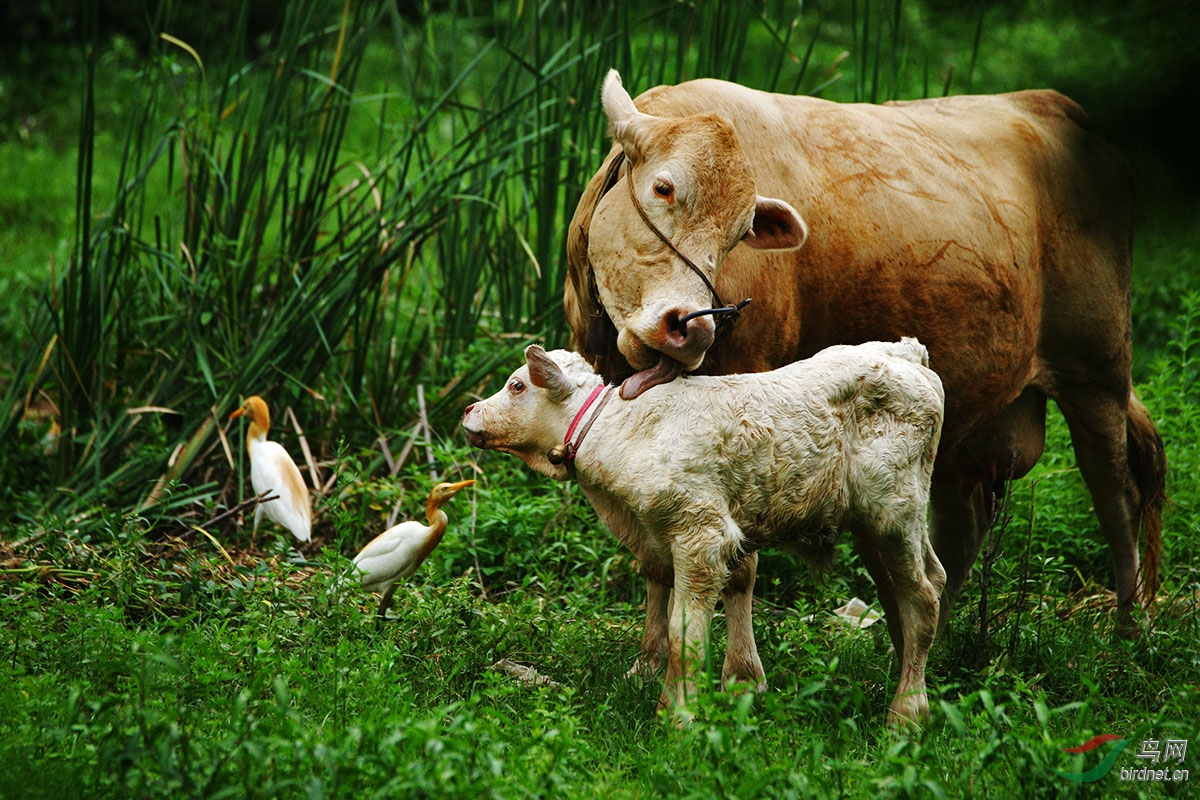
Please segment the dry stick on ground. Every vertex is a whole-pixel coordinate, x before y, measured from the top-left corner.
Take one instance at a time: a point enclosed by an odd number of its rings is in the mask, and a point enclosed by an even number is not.
[[[26,575],[35,575],[40,578],[54,577],[61,581],[83,581],[97,577],[99,573],[88,570],[78,570],[50,565],[40,564],[34,564],[29,566],[0,570],[0,574],[7,576]]]
[[[326,497],[330,495],[334,486],[338,482],[339,474],[336,469],[337,462],[336,461],[328,461],[324,462],[325,466],[329,467],[331,471],[327,480],[319,491],[319,494]]]
[[[1020,624],[1021,615],[1028,591],[1030,568],[1030,556],[1034,531],[1033,516],[1033,499],[1037,481],[1032,479],[1030,487],[1030,513],[1027,537],[1020,577],[1015,601],[1016,609],[1016,619],[1012,629],[1008,651],[1008,655],[1010,662],[1015,660]]]
[[[394,461],[390,459],[389,452],[386,447],[386,440],[381,436],[380,443],[389,464],[389,474],[394,477],[403,466],[414,447],[417,438],[421,430],[421,423],[417,422],[413,426],[406,442],[399,455]],[[396,524],[405,498],[402,494],[394,504],[387,518],[386,525],[389,528]]]
[[[236,470],[236,465],[231,446],[223,426],[219,425],[216,428],[217,435],[228,464],[231,470]],[[217,415],[217,410],[215,406],[210,410],[215,419]]]
[[[395,461],[392,456],[388,445],[386,436],[381,434],[377,439],[377,443],[388,467],[389,474],[394,475],[396,471]]]
[[[471,546],[471,552],[474,560],[476,573],[478,576],[479,587],[481,592],[480,597],[485,602],[489,600],[488,593],[484,581],[482,569],[479,561],[476,543],[477,509],[477,493],[473,492],[471,496],[471,517],[469,531],[469,539]]]
[[[211,418],[205,418],[197,430],[193,432],[186,443],[179,443],[173,450],[168,459],[166,471],[161,475],[139,506],[139,510],[146,509],[159,502],[166,486],[170,481],[178,479],[189,464],[199,457],[205,442],[213,429],[217,430],[224,444],[224,437],[220,427],[220,422],[214,406]],[[176,414],[176,412],[161,406],[145,406],[139,408],[129,409],[127,413],[135,416],[136,420],[140,420],[140,414],[152,412]],[[180,458],[185,458],[187,463],[179,464]]]
[[[180,537],[189,535],[199,528],[206,528],[237,514],[248,508],[253,508],[259,503],[279,499],[279,495],[273,495],[269,490],[259,495],[254,496],[244,500],[200,525],[192,526],[184,530]]]
[[[407,440],[399,455],[395,460],[394,464],[390,469],[390,475],[394,477],[402,469],[404,464],[414,448],[416,440],[421,430],[421,424],[419,421],[412,426],[411,431]]]
[[[989,592],[992,574],[996,563],[1002,554],[1001,541],[1007,529],[1007,511],[1008,496],[1006,492],[1002,498],[992,497],[992,511],[980,560],[980,596],[978,608],[978,625],[975,658],[975,670],[980,669],[985,661],[985,653],[989,620]]]

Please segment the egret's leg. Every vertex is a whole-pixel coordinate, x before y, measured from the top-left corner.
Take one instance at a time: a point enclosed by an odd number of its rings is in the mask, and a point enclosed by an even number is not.
[[[386,620],[386,612],[390,607],[393,595],[397,587],[398,583],[391,583],[383,593],[377,614],[379,621]]]

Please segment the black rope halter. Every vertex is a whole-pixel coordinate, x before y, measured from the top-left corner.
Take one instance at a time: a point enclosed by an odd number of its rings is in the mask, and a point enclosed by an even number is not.
[[[648,216],[638,198],[632,172],[632,165],[627,169],[626,176],[631,200],[640,217],[650,230],[688,267],[701,279],[710,292],[714,302],[714,307],[691,313],[681,318],[677,324],[682,329],[686,326],[686,322],[699,316],[710,314],[717,318],[716,323],[718,334],[722,332],[722,328],[730,329],[744,307],[752,301],[748,298],[736,304],[726,304],[721,298],[710,278],[661,231]]]
[[[632,164],[625,170],[631,201],[644,223],[667,248],[701,279],[713,298],[714,307],[692,312],[680,318],[676,324],[683,330],[687,322],[700,316],[711,315],[716,318],[714,343],[728,335],[743,309],[752,301],[750,297],[733,305],[722,300],[709,276],[673,243],[651,220],[638,199],[632,173]],[[600,298],[593,265],[587,255],[588,287],[594,307],[598,313],[594,314],[588,328],[585,344],[587,352],[602,356],[610,352],[612,340],[617,332]],[[603,186],[597,196],[592,213],[593,219],[601,200],[620,180],[620,169],[627,159],[621,150],[608,166]],[[587,253],[587,231],[582,232]]]

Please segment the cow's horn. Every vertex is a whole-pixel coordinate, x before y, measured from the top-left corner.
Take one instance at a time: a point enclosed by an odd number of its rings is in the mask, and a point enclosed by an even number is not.
[[[623,86],[619,73],[614,69],[610,69],[602,85],[601,92],[602,105],[610,122],[616,128],[626,123],[639,113],[630,96]]]

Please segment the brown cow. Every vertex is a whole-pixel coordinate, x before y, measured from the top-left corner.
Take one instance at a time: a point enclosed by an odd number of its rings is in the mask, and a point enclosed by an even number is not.
[[[1027,473],[1043,453],[1046,397],[1054,398],[1069,425],[1076,456],[1115,564],[1118,628],[1132,632],[1134,604],[1155,591],[1166,461],[1160,436],[1131,386],[1130,272],[1134,210],[1132,178],[1121,156],[1091,131],[1087,117],[1073,101],[1051,90],[866,105],[767,93],[712,79],[650,89],[634,102],[611,70],[600,93],[615,142],[604,164],[585,189],[568,233],[569,272],[563,301],[578,349],[629,398],[682,372],[723,374],[774,369],[835,344],[919,336],[946,389],[946,416],[932,489],[933,544],[948,576],[941,614],[943,623],[973,564],[1005,481]],[[761,685],[763,673],[749,624],[756,560],[749,556],[724,591],[730,637],[723,677]],[[664,654],[670,569],[648,563],[647,625],[637,668],[659,668]],[[691,314],[747,298],[754,300],[741,314]],[[1139,586],[1138,526],[1145,528],[1145,552]],[[883,564],[865,564],[877,583],[889,580]]]

